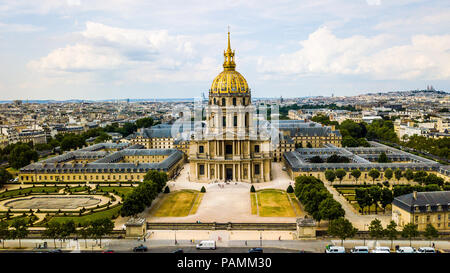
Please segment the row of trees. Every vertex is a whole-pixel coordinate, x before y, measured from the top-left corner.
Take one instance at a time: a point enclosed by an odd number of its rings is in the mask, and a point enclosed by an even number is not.
[[[403,176],[409,181],[414,181],[424,185],[436,184],[440,187],[444,185],[444,179],[432,173],[428,173],[425,171],[420,171],[414,172],[413,170],[409,169],[404,172],[399,169],[391,170],[393,169],[389,168],[384,171],[384,178],[388,181],[395,177],[398,182]],[[332,184],[337,177],[341,183],[347,172],[343,169],[339,169],[335,170],[325,170],[325,178]],[[373,168],[368,172],[368,176],[372,178],[373,183],[381,176],[381,172],[378,170]],[[352,169],[350,174],[355,180],[356,183],[360,177],[362,173],[359,169]]]
[[[46,228],[43,233],[44,238],[54,239],[54,246],[56,249],[56,239],[60,239],[62,248],[62,242],[72,235],[78,235],[85,240],[86,248],[87,246],[87,239],[90,238],[99,239],[101,248],[101,241],[102,237],[111,233],[114,227],[113,221],[109,218],[101,218],[84,223],[77,229],[74,221],[71,220],[61,223],[54,221],[47,223]],[[19,246],[21,249],[21,240],[27,237],[29,233],[27,220],[20,218],[13,221],[11,225],[5,220],[0,221],[0,239],[2,240],[3,248],[5,247],[5,241],[9,239],[19,239]]]
[[[405,141],[401,142],[402,145],[411,148],[415,149],[419,151],[425,151],[431,154],[448,159],[450,159],[450,138],[446,137],[437,139],[432,138],[428,138],[424,136],[419,136],[415,135],[410,137]]]
[[[392,191],[388,188],[376,186],[372,186],[368,188],[355,188],[355,199],[360,207],[363,215],[364,213],[364,208],[368,207],[369,209],[368,213],[370,214],[370,207],[375,204],[375,212],[376,214],[379,202],[384,211],[385,211],[387,205],[391,204],[393,200],[393,195]]]
[[[295,188],[294,192],[297,197],[302,203],[304,205],[305,209],[314,219],[320,223],[321,220],[331,220],[336,219],[345,215],[345,212],[342,208],[341,204],[335,200],[334,200],[332,196],[328,191],[320,180],[312,176],[300,176],[296,178],[295,184]]]
[[[37,161],[39,157],[38,153],[34,149],[33,142],[27,143],[17,142],[19,143],[10,144],[0,150],[0,161],[3,162],[7,161],[12,168],[18,169],[24,166],[29,164],[33,161]]]
[[[144,177],[144,181],[137,187],[125,197],[121,210],[121,216],[133,216],[144,211],[146,207],[150,206],[152,202],[165,186],[168,180],[167,174],[165,172],[161,172],[153,170],[150,170]]]
[[[396,223],[392,220],[384,229],[379,219],[373,219],[368,228],[369,236],[373,239],[377,240],[381,238],[388,238],[391,242],[391,250],[393,247],[393,241],[400,235],[402,237],[410,240],[410,246],[412,239],[420,235],[417,224],[409,223],[405,225],[401,231],[399,231]],[[342,217],[337,219],[330,221],[328,228],[328,233],[329,235],[337,237],[341,239],[342,246],[345,239],[354,237],[358,230],[354,228],[350,221]],[[426,228],[423,234],[427,239],[431,240],[439,237],[438,230],[431,224],[427,224]]]

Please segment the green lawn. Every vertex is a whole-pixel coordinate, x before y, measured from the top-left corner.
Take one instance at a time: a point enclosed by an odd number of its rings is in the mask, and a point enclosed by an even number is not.
[[[257,214],[256,196],[256,193],[250,193],[251,201],[251,214]]]
[[[295,217],[296,215],[294,210],[291,204],[285,191],[278,190],[272,189],[257,191],[259,211],[259,216],[264,217]]]
[[[98,190],[102,190],[104,192],[114,192],[114,191],[118,193],[118,195],[122,196],[126,196],[129,193],[135,188],[133,187],[127,187],[109,186],[100,186],[99,185]]]
[[[176,191],[165,195],[163,199],[159,202],[162,202],[160,206],[156,208],[153,212],[152,216],[159,217],[181,217],[188,216],[190,211],[192,215],[191,209],[194,205],[196,198],[199,193],[198,191],[188,190],[182,190],[180,191]]]
[[[121,205],[105,210],[86,215],[80,216],[55,216],[51,218],[48,222],[53,222],[55,221],[60,223],[65,222],[69,220],[73,220],[74,221],[76,225],[81,224],[98,219],[103,218],[108,218],[112,219],[112,218],[120,213]]]
[[[190,212],[190,214],[195,214],[202,200],[204,193],[199,193],[197,196],[197,197],[194,203]]]
[[[17,195],[25,194],[30,192],[37,193],[45,193],[43,192],[56,193],[56,192],[65,187],[58,187],[50,186],[48,187],[27,187],[27,188],[11,190],[0,193],[0,198],[16,196]]]

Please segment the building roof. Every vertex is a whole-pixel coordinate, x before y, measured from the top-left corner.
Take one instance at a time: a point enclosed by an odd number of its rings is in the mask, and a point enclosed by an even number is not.
[[[405,210],[409,211],[418,210],[421,212],[427,211],[427,206],[432,211],[438,211],[440,206],[442,211],[447,211],[450,204],[450,191],[435,191],[431,192],[416,192],[416,198],[414,198],[414,193],[406,194],[401,196],[395,197],[392,204]]]

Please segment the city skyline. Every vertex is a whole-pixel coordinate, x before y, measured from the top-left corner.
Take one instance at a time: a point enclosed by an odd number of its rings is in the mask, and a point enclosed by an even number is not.
[[[107,5],[99,1],[45,1],[39,4],[5,1],[0,3],[0,55],[3,61],[0,65],[0,100],[79,100],[149,99],[200,97],[202,93],[207,93],[214,76],[221,70],[222,52],[226,47],[225,41],[227,26],[231,26],[231,42],[236,52],[237,70],[247,78],[254,97],[261,98],[283,97],[287,98],[317,96],[350,96],[369,93],[423,89],[432,84],[436,90],[448,90],[450,86],[450,37],[448,33],[450,5],[442,1],[401,1],[390,2],[373,0],[353,2],[333,1],[297,2],[286,1],[282,7],[266,1],[254,6],[247,2],[219,3],[143,3],[135,0],[126,5],[114,1]]]

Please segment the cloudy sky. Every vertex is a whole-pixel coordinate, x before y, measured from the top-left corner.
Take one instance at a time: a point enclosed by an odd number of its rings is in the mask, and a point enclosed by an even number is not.
[[[197,97],[208,90],[213,79],[222,69],[223,51],[226,47],[227,25],[231,27],[231,43],[236,52],[237,70],[245,76],[255,97],[297,97],[315,95],[353,95],[366,92],[419,89],[431,84],[437,89],[449,91],[450,87],[450,1],[416,0],[331,0],[291,1],[285,0],[199,1],[80,0],[0,1],[0,100],[15,99],[97,99]]]

